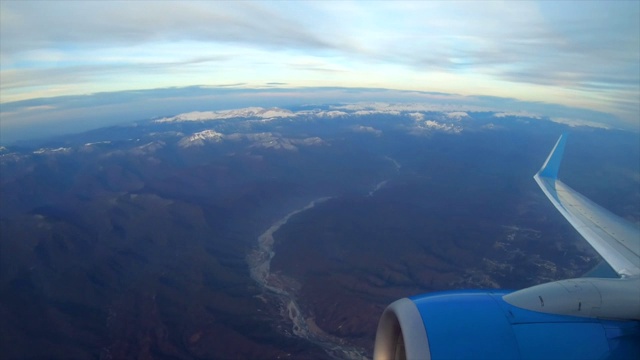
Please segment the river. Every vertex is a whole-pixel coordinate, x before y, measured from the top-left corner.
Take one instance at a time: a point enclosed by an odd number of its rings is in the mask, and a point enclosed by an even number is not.
[[[252,279],[263,289],[266,295],[262,298],[283,310],[281,314],[291,322],[291,333],[296,336],[307,340],[321,347],[332,357],[338,359],[345,359],[362,360],[367,358],[363,349],[352,346],[342,339],[328,334],[316,325],[312,314],[305,314],[299,305],[299,300],[296,296],[295,286],[290,286],[292,280],[281,274],[270,273],[270,267],[271,261],[275,255],[273,234],[291,218],[295,215],[312,208],[318,204],[330,199],[330,197],[323,197],[315,200],[303,207],[289,213],[274,223],[258,237],[256,248],[246,257]]]

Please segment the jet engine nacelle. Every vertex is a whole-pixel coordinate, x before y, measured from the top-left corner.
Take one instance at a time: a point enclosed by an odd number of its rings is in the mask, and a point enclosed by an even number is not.
[[[640,321],[613,321],[593,318],[551,314],[522,309],[505,302],[502,298],[509,291],[452,291],[435,293],[397,300],[386,308],[379,322],[375,341],[374,360],[409,359],[493,359],[602,359],[606,357],[640,359]]]

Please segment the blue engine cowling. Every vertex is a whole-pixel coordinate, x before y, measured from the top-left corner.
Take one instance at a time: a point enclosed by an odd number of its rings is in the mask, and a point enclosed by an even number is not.
[[[508,291],[452,291],[434,293],[398,300],[387,307],[379,322],[375,341],[374,360],[409,359],[489,359],[493,360],[504,359],[640,359],[640,321],[613,321],[591,318],[548,314],[521,309],[506,303],[502,298]]]

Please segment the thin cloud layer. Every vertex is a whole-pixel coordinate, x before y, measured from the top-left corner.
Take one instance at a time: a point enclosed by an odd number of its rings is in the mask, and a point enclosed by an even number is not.
[[[180,113],[207,112],[234,109],[258,106],[265,108],[300,106],[312,104],[333,104],[323,116],[330,118],[339,118],[346,115],[345,111],[360,115],[414,113],[417,121],[434,120],[425,118],[421,112],[445,112],[444,118],[435,120],[439,123],[453,124],[463,118],[466,112],[497,112],[497,117],[506,116],[526,117],[538,121],[546,121],[538,114],[543,114],[553,121],[577,125],[603,124],[603,128],[616,127],[619,120],[604,113],[552,104],[519,101],[514,99],[493,97],[465,96],[439,93],[365,88],[284,88],[244,89],[236,87],[186,87],[136,91],[107,92],[88,95],[33,99],[3,104],[0,110],[0,144],[8,144],[16,141],[83,131],[105,126],[123,123],[129,125],[136,120],[171,118]],[[431,128],[436,124],[423,124]]]
[[[315,86],[368,87],[507,97],[529,101],[552,102],[611,113],[630,124],[637,123],[640,113],[637,100],[640,95],[640,4],[636,1],[598,2],[191,2],[158,2],[2,1],[0,5],[0,90],[2,103],[35,98],[112,91],[163,88],[174,86],[241,84],[245,87]]]
[[[258,2],[161,2],[138,1],[130,2],[108,1],[69,1],[65,2],[47,1],[30,1],[26,2],[3,2],[1,19],[3,35],[2,52],[9,54],[41,48],[58,48],[62,46],[91,48],[129,46],[147,43],[181,41],[227,42],[248,43],[265,47],[290,47],[323,48],[330,45],[310,32],[295,19],[279,12],[277,7],[267,7]]]

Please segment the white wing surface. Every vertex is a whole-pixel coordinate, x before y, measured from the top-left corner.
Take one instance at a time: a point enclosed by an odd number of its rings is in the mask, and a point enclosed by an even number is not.
[[[566,140],[566,135],[562,135],[541,169],[534,177],[536,181],[553,204],[560,212],[618,274],[623,277],[640,275],[640,230],[632,224],[598,205],[557,179],[558,171],[562,157]]]

